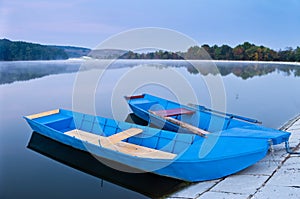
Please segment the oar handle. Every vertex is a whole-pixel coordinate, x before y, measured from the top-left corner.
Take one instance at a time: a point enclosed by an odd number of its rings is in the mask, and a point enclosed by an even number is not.
[[[262,122],[255,119],[245,117],[237,115],[226,113],[219,111],[207,108],[205,106],[193,104],[189,103],[191,104],[187,104],[193,108],[197,107],[199,109],[197,110],[203,111],[207,111],[223,115],[227,116],[231,118],[234,118],[246,121],[252,123],[256,123],[261,124]]]

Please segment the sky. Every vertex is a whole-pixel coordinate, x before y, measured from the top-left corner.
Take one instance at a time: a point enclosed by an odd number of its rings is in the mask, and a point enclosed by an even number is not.
[[[264,45],[276,50],[300,46],[300,0],[177,0],[95,0],[0,0],[0,38],[6,38],[12,40],[19,40],[44,44],[79,46],[93,48],[106,39],[114,35],[134,28],[157,27],[171,29],[182,33],[194,39],[200,44],[219,45],[226,44],[233,47],[246,41],[259,45]]]

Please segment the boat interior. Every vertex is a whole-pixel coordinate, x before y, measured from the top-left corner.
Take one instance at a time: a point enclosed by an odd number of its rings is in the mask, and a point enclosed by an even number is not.
[[[61,109],[30,116],[26,117],[64,134],[89,143],[116,151],[139,157],[147,158],[166,159],[173,159],[180,153],[184,151],[197,139],[202,139],[193,134],[178,134],[158,129],[141,126],[134,124],[118,121],[111,119],[79,113]]]
[[[170,117],[181,121],[185,121],[185,122],[198,127],[203,130],[211,132],[215,132],[232,128],[237,127],[253,125],[253,124],[231,117],[221,114],[214,113],[209,111],[201,110],[195,107],[189,106],[180,105],[180,104],[150,95],[146,94],[135,96],[127,97],[127,99],[131,105],[135,106],[145,112],[151,111],[156,114],[165,117]]]

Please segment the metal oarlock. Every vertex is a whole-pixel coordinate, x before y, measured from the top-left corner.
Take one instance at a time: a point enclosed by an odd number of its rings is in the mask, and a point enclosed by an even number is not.
[[[287,153],[295,155],[293,154],[297,155],[300,155],[300,152],[296,152],[292,151],[289,145],[289,142],[287,141],[286,140],[285,145]]]

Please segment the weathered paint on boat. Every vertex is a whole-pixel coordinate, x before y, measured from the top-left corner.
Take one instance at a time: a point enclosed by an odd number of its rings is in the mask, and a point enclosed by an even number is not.
[[[50,138],[56,141],[74,148],[89,152],[99,157],[125,165],[140,170],[192,182],[216,179],[235,173],[254,164],[265,156],[269,147],[268,141],[263,139],[239,137],[219,136],[209,133],[206,138],[193,134],[180,134],[172,132],[124,122],[92,115],[60,109],[59,110],[51,111],[24,117],[33,131]],[[141,129],[141,133],[134,135],[128,134],[124,140],[120,141],[119,140],[124,131],[132,128]],[[215,140],[216,136],[219,137],[211,149],[205,156],[201,156],[201,150],[205,150],[205,146],[210,139]],[[142,153],[131,151],[132,146],[136,147],[137,151],[143,149]],[[110,138],[114,138],[114,142],[110,142]],[[79,132],[78,136],[73,133]],[[89,139],[96,137],[96,140]]]

